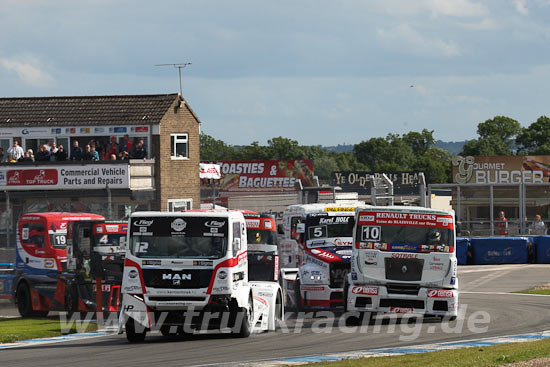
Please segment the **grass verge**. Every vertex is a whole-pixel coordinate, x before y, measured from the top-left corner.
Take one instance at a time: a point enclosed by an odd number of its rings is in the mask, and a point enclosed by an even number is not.
[[[536,289],[532,288],[534,289],[528,289],[526,290],[513,292],[513,293],[532,294],[546,295],[550,295],[550,289]]]
[[[22,340],[58,336],[62,335],[60,321],[56,319],[40,318],[23,319],[19,318],[15,319],[11,318],[0,318],[0,343],[10,343]],[[95,331],[98,326],[94,323],[89,323],[87,326],[86,331]],[[77,332],[74,323],[68,333],[73,333]]]
[[[358,367],[367,367],[374,366],[378,367],[403,366],[420,366],[424,367],[437,366],[469,367],[486,366],[497,366],[510,363],[514,363],[539,358],[550,357],[550,339],[544,339],[539,341],[519,343],[510,343],[487,347],[482,347],[468,348],[399,356],[366,358],[353,360],[348,360],[336,362],[326,362],[306,365],[309,366]]]

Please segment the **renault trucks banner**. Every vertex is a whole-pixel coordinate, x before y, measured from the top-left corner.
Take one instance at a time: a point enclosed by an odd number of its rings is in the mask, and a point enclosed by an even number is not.
[[[452,161],[452,182],[462,184],[504,184],[535,183],[548,183],[550,176],[550,156],[465,156],[467,157],[455,156]]]
[[[48,190],[71,189],[104,189],[107,187],[115,189],[124,188],[129,188],[129,170],[127,164],[100,164],[94,165],[32,166],[22,166],[4,167],[0,168],[0,190]]]
[[[379,177],[385,173],[393,183],[394,187],[394,194],[401,195],[415,195],[419,193],[420,176],[420,172],[400,171],[401,172],[376,172],[354,171],[334,171],[331,176],[332,185],[341,187],[344,192],[355,192],[362,194],[370,195],[370,184],[368,180],[369,176]],[[428,179],[426,176],[426,184],[428,184]]]
[[[221,169],[220,193],[227,192],[289,192],[296,191],[296,183],[300,180],[303,186],[314,186],[314,182],[313,178],[314,172],[313,162],[310,160],[263,160],[255,161],[252,160],[248,161],[225,161],[209,162],[220,165]]]

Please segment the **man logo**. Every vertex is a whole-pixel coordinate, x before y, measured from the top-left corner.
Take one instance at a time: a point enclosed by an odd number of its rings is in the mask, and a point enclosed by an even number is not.
[[[177,274],[162,274],[162,280],[191,280],[191,274],[179,274],[175,273]]]
[[[406,273],[408,269],[406,265],[403,265],[401,269],[403,273]]]
[[[178,218],[173,221],[172,220],[171,227],[172,229],[179,232],[183,231],[186,227],[186,223],[183,219],[179,218]]]

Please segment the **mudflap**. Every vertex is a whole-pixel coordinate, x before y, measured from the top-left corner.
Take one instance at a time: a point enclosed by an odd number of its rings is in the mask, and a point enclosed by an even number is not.
[[[133,318],[135,322],[139,324],[145,328],[151,328],[151,320],[150,313],[146,305],[142,299],[140,299],[133,295],[127,294],[123,294],[122,300],[121,311],[119,317],[118,332],[119,334],[123,332],[125,325],[129,318]]]

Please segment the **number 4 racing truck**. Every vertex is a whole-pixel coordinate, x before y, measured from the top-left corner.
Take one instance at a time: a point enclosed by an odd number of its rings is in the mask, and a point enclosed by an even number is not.
[[[195,330],[213,329],[222,331],[229,330],[236,336],[248,337],[260,318],[274,313],[260,310],[271,305],[260,301],[249,281],[247,234],[245,219],[242,213],[238,211],[214,210],[175,212],[137,212],[132,214],[129,225],[129,240],[125,262],[122,286],[123,297],[119,322],[119,333],[125,328],[127,339],[131,342],[143,341],[148,331],[158,328],[164,336],[175,333],[182,335],[191,333]],[[260,324],[267,327],[276,323],[264,320]]]
[[[58,286],[59,294],[65,294],[65,309],[71,314],[75,312],[97,312],[97,302],[101,302],[102,310],[108,312],[117,312],[120,300],[120,289],[122,278],[128,226],[128,221],[102,221],[98,220],[92,221],[68,221],[67,236],[67,271],[59,276]],[[100,295],[96,292],[100,288]]]
[[[377,313],[411,313],[428,315],[447,316],[452,320],[456,318],[458,309],[458,288],[455,237],[454,212],[417,207],[376,207],[360,207],[356,209],[356,226],[354,232],[354,242],[351,271],[346,280],[346,311],[360,311],[362,316],[369,316],[369,320]]]

